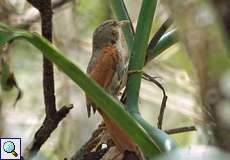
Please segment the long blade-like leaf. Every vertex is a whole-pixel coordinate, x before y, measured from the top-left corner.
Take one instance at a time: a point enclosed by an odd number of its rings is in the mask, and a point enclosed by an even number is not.
[[[172,149],[175,149],[177,145],[173,139],[168,135],[164,133],[160,130],[152,126],[142,118],[139,114],[134,113],[133,112],[132,117],[136,119],[141,126],[145,129],[151,138],[155,141],[161,152],[166,151],[168,151]],[[172,42],[171,34],[167,34],[161,38],[154,49],[154,50],[147,51],[152,53],[146,53],[149,54],[148,62],[157,55],[161,53],[164,49],[168,48],[171,45],[175,43]],[[129,16],[125,8],[123,0],[111,0],[112,7],[117,19],[121,20],[124,19],[129,19]],[[124,34],[126,38],[127,43],[129,46],[129,50],[131,50],[130,45],[131,47],[133,43],[133,39],[134,35],[132,35],[132,30],[130,25],[128,29],[127,27],[126,30],[123,30]],[[140,60],[136,58],[137,62],[138,61]],[[166,142],[167,140],[167,144],[166,146]],[[151,11],[154,12],[154,11],[155,10]]]
[[[167,49],[171,46],[178,42],[178,40],[176,35],[176,33],[177,35],[176,30],[171,30],[173,31],[170,31],[162,36],[154,48],[148,48],[147,55],[148,53],[147,58],[145,63],[148,63],[149,62],[157,56],[161,54],[163,51]]]

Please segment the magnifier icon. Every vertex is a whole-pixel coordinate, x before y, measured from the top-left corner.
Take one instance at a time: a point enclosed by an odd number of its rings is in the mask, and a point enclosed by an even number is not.
[[[17,157],[18,155],[15,150],[15,146],[13,142],[11,141],[6,141],[3,145],[3,150],[8,153],[10,153],[14,156]]]

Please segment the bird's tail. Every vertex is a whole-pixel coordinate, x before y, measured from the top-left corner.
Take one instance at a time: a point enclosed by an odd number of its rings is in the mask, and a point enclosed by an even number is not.
[[[93,109],[93,113],[97,112],[96,111],[96,107],[94,103],[92,102],[88,96],[86,96],[86,104],[88,117],[92,116],[91,115],[91,107]]]
[[[98,111],[101,115],[102,116],[105,123],[106,127],[112,138],[114,142],[118,148],[121,152],[127,151],[131,151],[137,153],[139,152],[137,144],[135,144],[125,132],[121,130],[115,122],[113,122],[111,118],[107,116],[104,112],[98,109]]]

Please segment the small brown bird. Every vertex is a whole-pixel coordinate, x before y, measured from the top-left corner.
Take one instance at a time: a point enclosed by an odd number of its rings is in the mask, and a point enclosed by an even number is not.
[[[119,91],[123,86],[122,85],[125,79],[126,66],[125,61],[126,53],[122,50],[121,46],[120,33],[120,28],[125,25],[126,25],[130,22],[126,20],[123,21],[107,20],[98,27],[95,31],[93,35],[93,52],[89,63],[87,68],[87,72],[90,76],[93,79],[105,89],[109,93],[114,96],[118,96],[117,95]],[[91,111],[91,106],[95,112],[97,107],[87,98],[87,105],[88,117],[90,117]]]
[[[107,20],[98,27],[95,31],[93,35],[93,51],[92,56],[88,65],[87,72],[90,76],[93,79],[109,93],[115,97],[117,97],[119,92],[124,86],[126,80],[127,60],[127,54],[122,50],[121,45],[120,28],[130,23],[128,20],[119,21],[113,20]],[[89,118],[91,113],[91,108],[93,108],[93,112],[98,111],[102,117],[105,123],[106,127],[118,149],[122,152],[126,150],[132,151],[136,151],[137,145],[133,143],[129,137],[114,123],[108,115],[98,108],[95,105],[87,96],[86,98],[86,102],[88,114]]]

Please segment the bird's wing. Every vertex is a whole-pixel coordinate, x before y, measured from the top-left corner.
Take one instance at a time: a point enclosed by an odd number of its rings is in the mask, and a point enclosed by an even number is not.
[[[93,65],[93,67],[92,65],[89,71],[88,69],[88,72],[91,78],[95,80],[98,84],[104,88],[106,88],[112,80],[114,74],[116,70],[118,62],[119,62],[119,55],[117,50],[115,46],[113,45],[109,45],[100,50],[98,56]],[[93,104],[87,96],[86,100],[88,115],[89,117],[90,115],[91,106],[93,106]],[[94,109],[96,108],[94,107],[93,107]]]
[[[118,51],[115,46],[109,45],[102,50],[101,49],[101,53],[97,54],[99,55],[93,65],[95,66],[91,66],[89,71],[88,72],[91,78],[93,79],[104,88],[107,88],[110,83],[112,83],[113,75],[114,77],[115,72],[117,72],[117,66],[119,63],[119,55]],[[116,145],[120,151],[124,152],[126,150],[131,151],[135,151],[133,152],[138,153],[137,151],[138,147],[127,135],[127,134],[123,132],[116,123],[113,122],[110,117],[105,114],[102,110],[98,109],[99,112],[103,118],[104,121],[106,125],[107,129]],[[88,116],[90,116],[90,110],[92,106],[95,110],[94,104],[89,100],[91,99],[87,98],[87,106]]]

